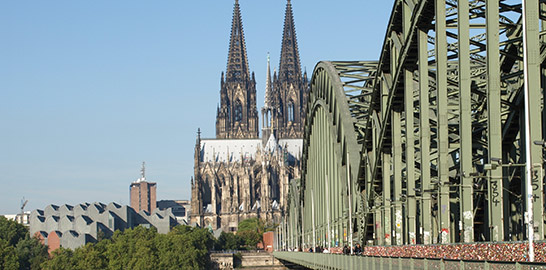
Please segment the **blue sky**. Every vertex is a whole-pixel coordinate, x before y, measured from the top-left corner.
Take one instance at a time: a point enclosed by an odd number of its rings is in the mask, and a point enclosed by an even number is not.
[[[142,161],[146,162],[147,179],[158,183],[157,199],[191,199],[190,179],[193,174],[193,154],[197,128],[201,128],[204,137],[215,137],[215,115],[219,97],[220,73],[226,69],[228,44],[234,0],[177,1],[173,0],[156,1],[130,0],[108,1],[104,0],[88,1],[59,0],[55,1],[1,1],[0,6],[0,182],[0,214],[17,213],[23,196],[29,200],[26,210],[42,209],[49,204],[72,204],[95,201],[129,203],[129,184],[138,178]],[[316,63],[321,60],[374,60],[379,57],[393,1],[338,0],[292,0],[302,66],[311,74]],[[259,108],[263,103],[267,57],[270,51],[272,69],[278,67],[286,1],[272,1],[240,0],[250,69],[256,73]]]

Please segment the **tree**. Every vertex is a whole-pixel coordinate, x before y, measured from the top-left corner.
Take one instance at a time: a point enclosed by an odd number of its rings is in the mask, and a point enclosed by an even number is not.
[[[40,265],[47,260],[49,256],[47,246],[43,245],[37,238],[31,237],[27,234],[24,239],[19,241],[16,246],[16,252],[18,256],[19,262],[19,269],[24,270],[31,270],[40,269]]]
[[[69,249],[63,248],[62,247],[55,250],[52,254],[52,258],[49,260],[44,262],[41,266],[43,270],[72,270],[76,268],[76,264],[73,255],[73,251]]]
[[[214,243],[213,237],[209,230],[204,228],[197,228],[181,225],[173,228],[166,236],[168,240],[167,243],[169,243],[172,248],[172,252],[176,252],[178,254],[177,259],[179,268],[200,269],[210,268],[211,264],[209,252],[213,247]],[[168,262],[167,256],[163,255],[169,253],[160,252],[161,262]],[[175,266],[169,269],[177,269]]]
[[[257,232],[257,231],[248,230],[244,230],[242,231],[238,231],[237,234],[244,242],[247,247],[254,249],[256,249],[258,243],[262,242],[262,235]]]
[[[22,225],[14,221],[9,220],[3,216],[0,216],[0,239],[7,241],[9,245],[14,246],[22,239],[28,234],[28,229]]]
[[[105,240],[95,244],[89,243],[82,247],[75,249],[73,256],[75,265],[75,269],[88,270],[96,270],[107,269],[107,260],[105,254],[107,242],[109,241]]]
[[[243,220],[239,223],[237,235],[239,235],[245,242],[248,247],[256,248],[258,243],[263,243],[263,233],[275,229],[275,225],[271,224],[272,223],[267,223],[262,220],[258,218],[251,218]]]
[[[140,226],[133,229],[128,229],[124,231],[116,231],[111,239],[106,239],[94,244],[90,243],[73,251],[61,248],[53,253],[53,257],[41,265],[45,270],[54,269],[94,270],[103,269],[121,270],[126,269],[144,270],[149,269],[206,269],[211,267],[209,252],[214,243],[211,233],[206,229],[183,226],[175,227],[169,234],[158,234],[155,228],[148,229]]]
[[[9,220],[2,216],[0,216],[0,239],[1,243],[0,260],[0,269],[21,269],[23,270],[40,269],[40,265],[48,259],[47,247],[42,244],[37,238],[31,238],[27,228],[15,221]],[[16,263],[12,262],[16,259]]]
[[[9,242],[3,239],[0,239],[0,269],[7,270],[15,270],[19,269],[19,264],[17,255],[14,247],[10,245],[9,246]]]
[[[245,243],[244,239],[243,239],[238,235],[231,233],[221,232],[221,234],[216,243],[215,248],[217,250],[239,250]]]
[[[243,231],[263,231],[264,229],[264,222],[261,220],[257,218],[248,218],[250,219],[246,219],[240,222],[238,226],[238,232]]]
[[[155,239],[157,235],[157,230],[154,228],[149,229],[139,226],[132,229],[128,229],[122,232],[120,231],[116,231],[113,236],[110,243],[106,249],[106,254],[109,269],[154,269],[154,266],[159,264],[157,250],[155,246]]]

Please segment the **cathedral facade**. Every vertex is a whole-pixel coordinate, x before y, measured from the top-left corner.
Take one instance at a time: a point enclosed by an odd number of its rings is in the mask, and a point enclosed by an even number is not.
[[[256,104],[256,83],[254,73],[249,70],[240,6],[236,0],[234,7],[226,73],[221,75],[220,94],[220,104],[217,109],[216,126],[216,139],[204,139],[198,131],[195,148],[194,173],[192,180],[192,191],[190,223],[215,230],[220,228],[225,231],[237,231],[238,222],[248,218],[257,217],[273,223],[279,223],[286,209],[289,181],[300,177],[300,159],[303,146],[303,134],[305,107],[309,85],[306,74],[302,75],[291,3],[287,1],[285,16],[279,71],[271,76],[269,58],[268,63],[264,106],[261,111],[262,115],[262,137],[259,136],[259,116]]]

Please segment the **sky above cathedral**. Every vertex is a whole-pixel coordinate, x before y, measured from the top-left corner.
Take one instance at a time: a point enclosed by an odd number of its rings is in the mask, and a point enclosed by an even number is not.
[[[191,199],[190,179],[193,175],[193,157],[197,128],[201,129],[203,138],[214,138],[216,110],[219,99],[221,71],[225,72],[234,1],[223,0],[180,1],[107,0],[85,1],[60,0],[56,1],[3,1],[0,5],[0,147],[0,214],[16,214],[23,196],[30,201],[25,210],[42,209],[49,204],[75,204],[83,202],[116,202],[129,205],[129,184],[140,177],[141,163],[146,161],[146,179],[157,183],[157,199]],[[302,69],[307,70],[309,79],[317,62],[321,60],[378,60],[394,1],[332,0],[293,0],[292,4]],[[249,67],[256,75],[259,111],[263,104],[268,52],[271,59],[271,69],[278,69],[286,1],[268,1],[240,0]]]

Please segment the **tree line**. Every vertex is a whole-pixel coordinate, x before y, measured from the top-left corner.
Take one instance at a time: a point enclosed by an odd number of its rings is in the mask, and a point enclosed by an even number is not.
[[[181,225],[174,227],[168,234],[159,234],[155,228],[147,228],[140,226],[122,231],[116,231],[111,238],[101,240],[96,243],[90,243],[74,250],[60,247],[49,256],[47,247],[36,238],[30,236],[27,228],[0,215],[0,269],[10,270],[27,269],[59,270],[68,269],[81,270],[108,269],[114,270],[129,269],[204,269],[213,267],[208,253],[212,250],[228,250],[255,249],[262,240],[263,232],[275,228],[254,217],[240,222],[237,234],[222,232],[218,239],[215,239],[209,229]]]

